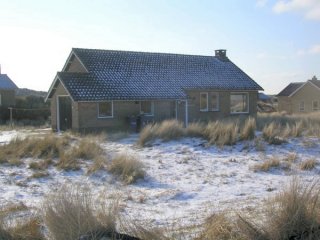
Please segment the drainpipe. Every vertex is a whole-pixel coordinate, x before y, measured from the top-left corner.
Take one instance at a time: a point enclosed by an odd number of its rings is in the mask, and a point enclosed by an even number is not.
[[[178,100],[176,100],[175,103],[175,119],[178,120]]]
[[[56,100],[56,109],[57,113],[56,111],[57,123],[57,131],[59,134],[60,130],[60,115],[59,102],[59,98],[57,95]]]
[[[188,127],[188,101],[186,98],[185,105],[185,126]]]

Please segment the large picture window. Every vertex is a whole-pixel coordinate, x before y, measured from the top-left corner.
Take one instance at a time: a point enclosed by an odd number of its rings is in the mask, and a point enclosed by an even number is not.
[[[154,103],[151,101],[141,101],[140,104],[140,113],[143,114],[152,116],[154,111]]]
[[[102,102],[98,103],[98,118],[112,118],[113,116],[113,102],[111,101],[105,101],[107,102]]]
[[[217,92],[211,92],[210,95],[210,106],[212,111],[218,111],[219,109],[219,93]]]
[[[208,111],[208,93],[200,93],[200,111]]]
[[[230,109],[231,113],[248,113],[249,111],[248,100],[248,93],[231,93],[230,98]]]

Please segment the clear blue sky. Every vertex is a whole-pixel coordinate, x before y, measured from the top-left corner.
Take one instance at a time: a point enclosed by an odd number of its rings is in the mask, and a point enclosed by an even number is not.
[[[266,93],[272,94],[277,93],[290,82],[305,81],[315,75],[320,79],[320,0],[152,0],[57,0],[53,1],[41,0],[0,0],[0,63],[2,67],[2,73],[6,73],[20,87],[47,91],[57,71],[61,70],[72,47],[143,51],[178,53],[205,55],[213,55],[215,49],[226,48],[229,58],[264,88]]]

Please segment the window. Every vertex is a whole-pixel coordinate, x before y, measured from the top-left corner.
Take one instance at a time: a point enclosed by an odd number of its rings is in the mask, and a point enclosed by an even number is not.
[[[106,102],[102,102],[98,103],[98,118],[112,118],[113,116],[113,103],[112,101],[108,101]]]
[[[219,109],[219,93],[215,92],[211,92],[210,95],[211,100],[210,102],[211,110],[214,111],[218,111]]]
[[[208,93],[200,93],[200,111],[208,111]]]
[[[304,101],[301,101],[299,104],[299,111],[302,112],[305,110],[305,105]]]
[[[319,105],[318,101],[313,101],[312,103],[312,107],[313,111],[318,111],[319,109]]]
[[[151,101],[141,101],[140,104],[140,112],[141,114],[150,115],[152,116],[154,111],[153,112],[154,108],[154,103]]]
[[[231,113],[247,113],[249,112],[248,101],[248,93],[231,93],[230,98],[230,109]]]

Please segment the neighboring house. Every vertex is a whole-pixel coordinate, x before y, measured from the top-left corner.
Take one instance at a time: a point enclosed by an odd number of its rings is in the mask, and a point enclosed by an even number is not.
[[[141,121],[161,121],[167,119],[177,119],[187,125],[191,122],[216,120],[226,117],[244,115],[256,115],[257,108],[258,90],[263,90],[260,86],[226,57],[226,50],[215,50],[215,56],[205,56],[125,51],[83,49],[73,48],[63,68],[62,72],[58,72],[48,92],[47,99],[51,100],[51,114],[52,128],[58,131],[68,129],[81,130],[103,128],[129,128],[129,122],[139,125]]]
[[[318,111],[320,110],[320,81],[314,76],[312,79],[305,82],[299,82],[291,83],[285,88],[277,95],[278,99],[278,111],[285,111],[289,113],[308,113]]]
[[[267,103],[272,103],[272,101],[271,97],[261,92],[260,92],[258,96],[259,101],[261,101]]]
[[[15,105],[15,90],[18,89],[14,82],[5,74],[1,74],[0,72],[0,106],[1,108]]]

